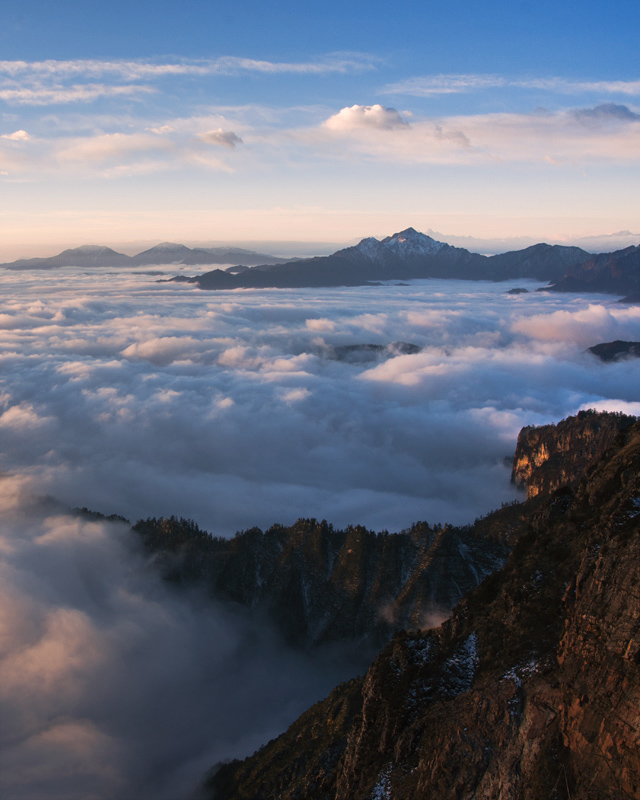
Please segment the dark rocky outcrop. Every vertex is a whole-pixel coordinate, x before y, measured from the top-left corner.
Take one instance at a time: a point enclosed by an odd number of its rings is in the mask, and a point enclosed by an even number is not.
[[[629,358],[636,358],[640,357],[640,342],[618,340],[606,343],[601,343],[592,347],[587,350],[604,362],[613,362],[623,360]]]
[[[438,629],[400,633],[384,648],[363,679],[339,686],[328,699],[309,710],[286,733],[244,761],[223,765],[208,781],[207,792],[218,800],[361,800],[400,798],[404,800],[527,800],[607,798],[617,800],[640,798],[640,423],[619,431],[610,447],[574,484],[523,502],[515,546],[504,568],[484,581],[457,606],[451,618]]]
[[[588,466],[601,456],[610,445],[619,431],[635,422],[636,418],[628,415],[587,410],[579,412],[577,416],[566,419],[557,424],[522,428],[518,438],[512,473],[512,482],[527,489],[527,497],[531,498],[541,493],[548,493],[578,480]]]
[[[268,616],[290,643],[303,647],[334,641],[356,641],[382,646],[397,629],[422,626],[426,619],[445,616],[464,594],[504,563],[509,549],[505,543],[467,529],[417,523],[401,534],[375,533],[360,526],[335,531],[327,522],[301,518],[292,526],[274,526],[265,532],[256,528],[238,534],[232,539],[213,538],[190,521],[173,519],[140,520],[134,527],[165,577],[179,585],[202,585],[217,599],[238,603]]]

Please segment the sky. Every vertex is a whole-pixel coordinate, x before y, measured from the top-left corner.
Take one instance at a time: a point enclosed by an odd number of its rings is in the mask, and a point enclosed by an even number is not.
[[[0,792],[13,800],[108,800],[127,797],[184,800],[212,763],[253,752],[355,666],[292,651],[265,625],[195,596],[175,597],[136,549],[125,526],[82,520],[68,511],[78,506],[134,519],[172,514],[190,518],[216,536],[308,517],[396,532],[419,520],[461,524],[522,496],[510,483],[510,460],[522,426],[551,423],[587,407],[639,414],[640,376],[627,362],[603,364],[585,350],[603,341],[640,339],[640,310],[608,296],[539,293],[535,282],[412,281],[405,285],[289,290],[205,292],[188,283],[157,283],[181,268],[0,271],[0,701],[2,705]],[[412,226],[487,249],[539,240],[639,243],[640,76],[637,69],[638,2],[371,2],[66,2],[2,1],[0,17],[0,260],[50,254],[70,245],[111,244],[133,253],[160,241],[257,244],[263,250],[312,253]],[[338,359],[340,345],[416,344],[420,352]],[[515,285],[532,291],[508,296]]]
[[[311,241],[332,247],[370,235],[385,236],[410,225],[451,237],[504,240],[568,241],[623,232],[640,233],[638,187],[640,151],[640,86],[635,37],[640,15],[637,2],[486,2],[310,2],[134,2],[9,2],[0,9],[0,207],[2,259],[51,254],[59,247],[90,243],[116,244],[129,251],[158,241],[211,242]]]

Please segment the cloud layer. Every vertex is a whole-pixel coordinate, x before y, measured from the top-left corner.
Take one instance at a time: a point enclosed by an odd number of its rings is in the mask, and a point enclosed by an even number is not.
[[[504,294],[504,285],[430,281],[408,287],[206,293],[186,285],[153,283],[148,276],[107,270],[85,274],[79,271],[1,274],[6,302],[0,320],[2,471],[21,476],[33,493],[48,493],[73,506],[84,505],[130,518],[166,514],[190,516],[217,535],[312,515],[342,525],[352,523],[398,530],[417,520],[466,522],[513,497],[503,459],[512,454],[518,430],[524,425],[558,419],[589,403],[633,401],[639,388],[623,365],[601,365],[583,351],[590,345],[615,339],[640,340],[640,312],[600,298]],[[419,354],[396,357],[379,364],[334,361],[332,345],[386,343],[405,340],[424,348]]]

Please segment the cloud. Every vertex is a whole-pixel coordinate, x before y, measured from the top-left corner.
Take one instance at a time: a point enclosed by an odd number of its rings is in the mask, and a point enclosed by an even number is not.
[[[169,140],[143,134],[132,134],[114,133],[76,139],[69,141],[65,141],[57,151],[57,159],[61,162],[83,162],[89,164],[101,164],[105,162],[122,159],[134,155],[171,151],[176,146]]]
[[[177,59],[173,61],[115,60],[80,59],[76,60],[14,61],[0,61],[0,76],[4,75],[13,80],[23,79],[54,80],[93,78],[108,76],[122,80],[149,80],[180,76],[196,76],[225,75],[248,72],[280,74],[285,73],[317,74],[357,72],[374,68],[375,58],[366,54],[338,54],[328,55],[315,61],[301,62],[278,62],[231,56],[225,56],[215,59]]]
[[[379,130],[391,130],[408,127],[408,124],[395,109],[384,107],[378,104],[371,106],[355,105],[344,108],[323,123],[329,130],[340,132],[363,128]]]
[[[159,581],[126,525],[92,521],[64,514],[54,504],[17,497],[4,478],[0,485],[5,504],[0,542],[0,699],[3,707],[1,788],[3,796],[35,800],[50,798],[106,800],[111,797],[169,800],[192,795],[208,769],[219,760],[249,754],[260,744],[282,731],[299,713],[359,667],[347,659],[332,662],[320,652],[315,658],[288,650],[264,624],[207,599],[176,593]]]
[[[152,87],[136,85],[119,85],[89,84],[66,86],[39,86],[33,87],[25,86],[17,88],[9,87],[3,87],[0,83],[0,99],[10,104],[40,106],[94,101],[100,98],[131,96],[138,94],[149,94],[155,91]]]
[[[216,130],[211,130],[197,135],[197,138],[206,143],[216,146],[222,146],[234,149],[237,144],[242,144],[243,140],[235,133],[231,131],[224,131],[221,127]]]
[[[26,131],[21,129],[14,132],[10,134],[3,134],[0,138],[15,141],[26,141],[30,139],[29,135]]]
[[[630,110],[627,106],[611,103],[604,103],[591,108],[577,109],[572,113],[578,121],[590,123],[595,122],[636,122],[640,119],[640,115]]]
[[[503,88],[540,89],[563,94],[605,93],[609,94],[640,95],[640,80],[624,81],[578,81],[557,77],[520,79],[491,74],[440,74],[436,75],[413,77],[380,88],[380,94],[400,94],[421,97],[429,97],[444,94],[454,94],[488,89]]]
[[[637,145],[640,120],[628,107],[612,104],[602,104],[591,108],[566,110],[552,113],[533,112],[528,114],[500,113],[434,118],[413,118],[410,126],[403,123],[398,112],[378,106],[369,107],[356,105],[342,110],[313,131],[294,133],[300,141],[320,152],[325,149],[332,158],[352,159],[358,157],[396,163],[449,164],[485,166],[502,162],[565,165],[600,163],[639,163],[640,153]],[[342,146],[338,153],[328,132],[342,134]]]

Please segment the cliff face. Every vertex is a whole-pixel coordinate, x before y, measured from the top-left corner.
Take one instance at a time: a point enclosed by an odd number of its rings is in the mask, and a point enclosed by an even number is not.
[[[566,419],[555,425],[523,428],[518,438],[511,480],[519,486],[526,486],[528,499],[542,493],[547,494],[580,478],[588,466],[600,457],[610,445],[619,431],[635,422],[635,417],[614,413],[589,411],[580,411],[577,416]]]
[[[527,500],[513,534],[518,540],[504,568],[486,580],[457,606],[451,618],[436,630],[398,634],[375,660],[364,679],[344,685],[301,718],[292,729],[247,760],[223,766],[209,781],[208,790],[216,800],[368,800],[384,798],[458,800],[540,800],[548,798],[640,798],[640,423],[621,431],[608,451],[578,484]],[[336,703],[351,712],[336,715]],[[310,745],[330,739],[329,747]]]
[[[291,643],[304,646],[339,640],[366,640],[380,647],[395,631],[408,627],[422,627],[430,616],[448,613],[462,596],[479,584],[481,580],[503,564],[509,551],[506,545],[470,530],[419,523],[399,534],[375,533],[359,526],[337,531],[324,521],[298,520],[292,527],[275,526],[265,532],[255,528],[237,535],[231,540],[213,538],[185,520],[149,519],[134,526],[165,576],[183,585],[202,584],[215,598],[236,602],[268,615]]]

